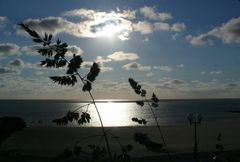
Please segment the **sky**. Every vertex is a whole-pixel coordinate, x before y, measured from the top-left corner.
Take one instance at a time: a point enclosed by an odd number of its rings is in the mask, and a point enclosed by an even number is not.
[[[80,81],[74,86],[62,86],[52,82],[48,76],[66,75],[66,67],[59,69],[40,67],[39,62],[46,59],[35,51],[40,47],[16,24],[24,23],[43,36],[44,33],[53,34],[53,40],[59,39],[69,45],[66,57],[70,59],[73,54],[80,55],[84,61],[79,72],[83,76],[87,74],[93,62],[97,62],[101,68],[101,72],[94,83],[92,93],[96,99],[133,99],[137,98],[128,82],[128,78],[133,78],[140,83],[147,92],[149,98],[153,92],[161,99],[217,98],[240,98],[240,77],[239,73],[240,65],[240,2],[236,0],[147,0],[63,0],[44,0],[40,1],[30,0],[0,0],[0,99],[66,99],[89,100],[88,93],[82,91],[82,85]]]

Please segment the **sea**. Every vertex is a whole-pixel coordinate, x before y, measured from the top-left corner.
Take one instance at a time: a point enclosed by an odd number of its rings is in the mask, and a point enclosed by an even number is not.
[[[90,123],[80,125],[75,121],[74,121],[64,126],[71,127],[99,127],[100,125],[99,119],[94,106],[92,102],[85,102],[66,100],[68,101],[62,100],[0,100],[0,117],[7,116],[12,116],[21,117],[26,122],[28,126],[42,126],[59,127],[51,121],[65,116],[68,111],[73,111],[81,113],[86,112],[90,114],[91,118]],[[240,99],[200,99],[198,100],[161,100],[157,108],[153,108],[160,125],[164,125],[185,124],[189,123],[188,117],[189,113],[193,115],[193,120],[198,120],[197,116],[201,115],[202,119],[201,122],[219,121],[233,119],[240,119]],[[139,106],[133,101],[96,101],[96,104],[102,119],[104,126],[119,127],[140,125],[137,123],[132,121],[132,118],[145,119],[147,122],[146,126],[156,125],[150,109],[146,101],[143,107]]]

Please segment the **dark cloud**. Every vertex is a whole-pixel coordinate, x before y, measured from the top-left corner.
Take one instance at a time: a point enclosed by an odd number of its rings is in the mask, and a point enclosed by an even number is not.
[[[23,67],[24,66],[24,62],[20,59],[16,58],[18,59],[13,60],[9,62],[9,65],[17,67]]]
[[[19,54],[19,49],[21,48],[17,45],[12,43],[1,43],[0,46],[0,57],[2,55],[15,54]]]
[[[13,69],[5,67],[0,67],[0,74],[7,74],[11,73],[15,73],[17,72]]]
[[[187,36],[187,41],[188,39],[191,44],[195,45],[212,44],[213,39],[219,39],[223,41],[225,43],[240,43],[240,17],[238,18],[234,18],[230,20],[226,23],[219,27],[215,27],[215,28],[206,33],[201,34],[197,36],[190,36],[192,35]]]

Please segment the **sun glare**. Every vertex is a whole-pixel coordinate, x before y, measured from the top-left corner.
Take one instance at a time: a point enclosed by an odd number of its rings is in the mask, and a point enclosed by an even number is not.
[[[109,103],[98,103],[97,105],[99,108],[100,113],[103,120],[105,126],[122,125],[128,125],[131,120],[131,113],[129,113],[129,106],[131,106],[127,103],[123,103],[119,104],[120,103],[107,102]]]
[[[110,23],[111,24],[107,24],[100,29],[97,33],[100,37],[110,37],[114,36],[114,35],[122,32],[123,30],[122,26],[118,24],[114,24]]]

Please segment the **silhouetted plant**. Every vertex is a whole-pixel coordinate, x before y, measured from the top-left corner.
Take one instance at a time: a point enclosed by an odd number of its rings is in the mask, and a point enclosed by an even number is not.
[[[19,131],[25,128],[26,128],[26,123],[21,118],[17,117],[1,117],[0,120],[0,148],[2,143],[6,138],[7,138],[11,136],[12,133]]]
[[[158,143],[151,140],[147,135],[148,134],[145,134],[137,132],[137,133],[134,134],[134,140],[140,144],[144,145],[148,150],[155,151],[163,151],[163,144]]]
[[[168,149],[167,145],[165,141],[165,139],[159,124],[157,120],[157,117],[153,109],[158,107],[159,100],[155,94],[153,93],[150,102],[148,99],[147,101],[146,95],[147,93],[145,89],[142,89],[142,86],[136,81],[132,78],[128,78],[130,79],[128,80],[130,85],[133,89],[137,95],[139,95],[143,98],[142,101],[138,101],[135,103],[142,107],[144,106],[145,102],[147,103],[150,110],[152,114],[156,124],[161,137],[163,143],[165,148],[170,161],[172,161]]]
[[[31,36],[33,41],[42,45],[43,46],[36,51],[43,56],[48,57],[42,61],[40,65],[50,68],[55,67],[53,68],[58,68],[63,67],[67,65],[67,69],[66,76],[51,76],[50,79],[59,84],[62,85],[74,86],[78,82],[77,75],[83,84],[82,91],[87,91],[91,98],[93,104],[97,112],[106,144],[110,160],[112,160],[111,152],[109,144],[107,135],[102,121],[101,116],[96,105],[94,98],[91,92],[92,87],[92,83],[93,83],[100,72],[100,69],[98,64],[94,62],[91,67],[89,72],[86,76],[82,77],[78,71],[83,61],[81,57],[74,54],[72,58],[68,61],[65,56],[67,51],[68,43],[62,43],[60,39],[57,39],[56,43],[52,43],[52,34],[46,34],[42,37],[35,31],[31,29],[26,25],[20,22],[19,26],[27,32]],[[61,125],[65,125],[77,119],[79,124],[89,123],[91,118],[89,114],[85,112],[80,116],[78,113],[69,111],[65,116],[59,119],[55,119],[54,122]]]
[[[60,154],[55,158],[53,160],[54,162],[58,162],[63,161],[74,156],[78,156],[80,155],[82,150],[81,147],[77,146],[74,146],[76,147],[66,149]]]
[[[137,122],[138,124],[142,124],[146,125],[147,123],[148,122],[144,119],[139,119],[135,117],[133,118],[132,119],[133,122]]]
[[[222,136],[221,132],[219,132],[217,138],[217,142],[215,146],[216,151],[214,152],[213,159],[214,161],[218,161],[219,159],[219,154],[220,156],[223,152],[224,148],[222,142]]]

